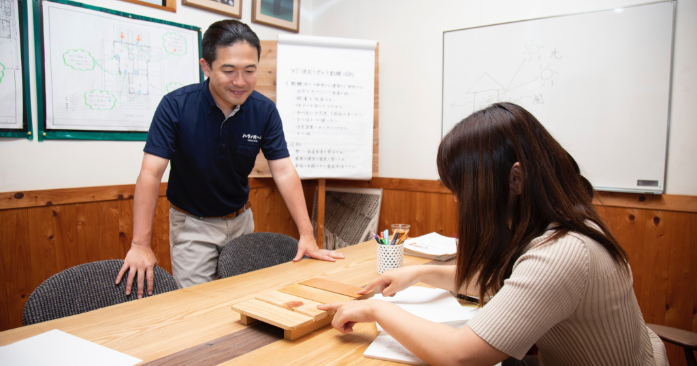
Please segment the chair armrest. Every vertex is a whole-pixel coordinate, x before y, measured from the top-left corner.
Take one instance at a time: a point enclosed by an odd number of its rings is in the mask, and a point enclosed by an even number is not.
[[[684,348],[688,348],[693,350],[697,350],[697,333],[692,332],[676,328],[653,324],[645,324],[653,331],[664,341],[675,344]]]

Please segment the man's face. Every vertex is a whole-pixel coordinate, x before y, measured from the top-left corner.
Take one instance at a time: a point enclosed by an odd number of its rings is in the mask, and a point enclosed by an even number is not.
[[[229,46],[218,47],[215,61],[210,65],[203,59],[199,60],[204,73],[210,80],[210,90],[217,104],[225,104],[220,106],[232,109],[235,106],[243,104],[254,89],[256,84],[258,63],[257,49],[246,42],[239,42]]]

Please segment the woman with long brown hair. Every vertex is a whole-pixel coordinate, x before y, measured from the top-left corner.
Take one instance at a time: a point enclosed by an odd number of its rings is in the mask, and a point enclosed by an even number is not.
[[[373,300],[325,305],[320,309],[338,310],[331,325],[343,333],[352,332],[354,323],[377,321],[393,337],[418,357],[431,364],[493,365],[510,357],[520,360],[533,345],[537,345],[542,363],[546,365],[667,365],[665,349],[659,338],[645,326],[632,286],[632,278],[627,256],[595,209],[592,203],[592,188],[581,175],[574,160],[536,119],[522,107],[509,103],[498,103],[465,118],[448,133],[439,146],[437,164],[441,180],[454,194],[459,212],[457,265],[451,266],[410,266],[387,272],[369,283],[362,292],[377,289],[385,296],[391,296],[417,282],[452,291],[481,297],[484,306],[463,329],[456,329],[416,317],[387,302]]]

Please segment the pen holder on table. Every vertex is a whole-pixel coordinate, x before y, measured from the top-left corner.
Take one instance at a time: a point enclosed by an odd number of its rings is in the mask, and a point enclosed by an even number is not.
[[[399,268],[403,266],[404,252],[404,244],[394,245],[387,245],[377,244],[377,272],[381,274],[388,270]]]

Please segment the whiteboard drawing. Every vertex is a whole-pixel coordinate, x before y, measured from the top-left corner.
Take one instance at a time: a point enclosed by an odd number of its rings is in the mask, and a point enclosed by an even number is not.
[[[199,82],[198,65],[198,44],[196,31],[120,17],[55,3],[44,3],[45,24],[44,29],[45,41],[46,95],[47,102],[46,123],[48,129],[62,129],[132,131],[147,131],[155,110],[164,95],[182,86]],[[90,34],[81,38],[74,37],[81,29],[73,25],[79,18],[79,23],[90,25]]]
[[[497,102],[512,102],[527,109],[576,160],[586,178],[599,190],[645,193],[661,193],[664,187],[666,152],[669,116],[674,13],[675,1],[626,7],[621,13],[613,10],[541,18],[444,32],[443,48],[442,137],[459,122],[474,112]],[[643,179],[658,183],[653,186],[638,185]]]
[[[481,74],[465,93],[464,98],[450,102],[453,108],[465,108],[468,114],[481,109],[494,103],[505,102],[510,102],[525,106],[544,104],[545,87],[553,87],[558,73],[555,69],[558,62],[563,59],[562,51],[557,47],[549,47],[542,45],[534,40],[524,45],[521,60],[511,78],[498,80],[492,74],[500,78],[499,73],[488,71]],[[511,58],[517,53],[512,49]],[[552,50],[547,52],[548,48]]]
[[[22,88],[21,51],[20,43],[21,39],[19,31],[19,18],[17,8],[17,1],[9,0],[0,0],[0,128],[21,128],[23,122],[22,107],[23,109]]]

